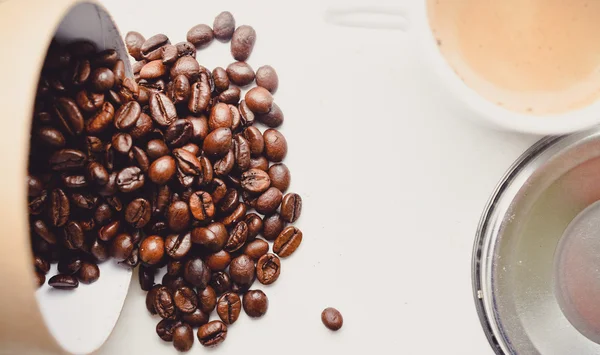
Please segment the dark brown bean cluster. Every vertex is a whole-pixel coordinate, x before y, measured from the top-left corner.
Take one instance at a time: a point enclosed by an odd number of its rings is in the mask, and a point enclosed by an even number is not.
[[[40,85],[32,135],[29,183],[29,202],[36,273],[42,279],[51,262],[59,261],[59,275],[52,277],[50,284],[58,288],[74,288],[78,282],[93,282],[99,274],[96,264],[111,257],[130,267],[138,266],[141,289],[148,291],[146,303],[148,310],[162,318],[155,329],[161,339],[172,342],[178,351],[188,351],[193,344],[193,329],[198,327],[197,338],[203,346],[214,346],[225,340],[228,327],[238,319],[242,309],[251,317],[260,317],[267,312],[268,298],[261,290],[250,290],[256,279],[264,285],[272,284],[280,276],[281,258],[291,255],[302,242],[302,232],[291,224],[301,216],[302,198],[294,193],[287,193],[292,175],[283,161],[287,154],[287,140],[276,128],[283,124],[284,115],[272,97],[278,86],[278,76],[272,66],[262,66],[256,73],[245,61],[251,54],[256,38],[254,28],[245,25],[236,27],[232,13],[224,12],[216,17],[213,27],[201,24],[189,29],[186,41],[173,45],[165,35],[158,34],[146,39],[138,32],[129,32],[125,39],[128,52],[137,60],[132,65],[134,80],[125,76],[123,64],[114,51],[97,52],[92,43],[80,42],[65,47],[51,46]],[[200,65],[196,59],[196,50],[210,44],[214,39],[231,42],[231,54],[237,62],[210,70]],[[159,284],[155,284],[156,272],[166,266],[167,272]],[[220,320],[210,321],[210,314],[215,310]],[[255,122],[265,125],[264,131],[255,126]]]

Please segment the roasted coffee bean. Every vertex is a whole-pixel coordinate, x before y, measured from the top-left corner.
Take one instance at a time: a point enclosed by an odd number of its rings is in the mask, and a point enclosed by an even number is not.
[[[280,162],[284,159],[287,154],[287,142],[284,136],[278,131],[274,129],[267,129],[263,134],[265,142],[265,156],[271,161],[276,162]]]
[[[171,230],[175,232],[182,232],[188,229],[190,224],[190,210],[187,203],[183,201],[174,201],[170,206],[167,213],[168,221],[168,225]]]
[[[282,202],[282,193],[276,187],[271,187],[258,197],[256,204],[256,209],[259,213],[264,214],[270,214],[277,210],[277,209]],[[287,221],[283,213],[283,204],[282,209],[281,215],[283,219]]]
[[[75,101],[69,98],[62,97],[55,100],[53,107],[55,116],[62,127],[68,134],[73,135],[79,135],[83,131],[84,127],[84,120],[82,115]]]
[[[115,82],[115,86],[121,86],[126,76],[125,67],[124,61],[119,59],[117,60],[116,60],[112,68],[112,69],[114,76]]]
[[[260,290],[250,290],[244,294],[243,299],[243,308],[247,315],[254,318],[263,316],[267,312],[268,306],[268,299],[266,295]]]
[[[209,313],[208,313],[198,308],[191,313],[184,313],[181,318],[184,322],[188,324],[192,327],[199,327],[209,322]],[[206,291],[210,286],[205,289]]]
[[[178,148],[173,150],[173,154],[175,158],[177,165],[178,169],[182,174],[187,175],[194,177],[202,175],[202,166],[198,158],[192,153],[188,151],[183,149]]]
[[[131,78],[128,77],[124,79],[122,84],[118,91],[121,102],[125,102],[137,100],[139,93],[139,87],[137,83]]]
[[[267,171],[269,167],[269,163],[267,159],[263,156],[260,156],[256,158],[252,157],[250,161],[250,164],[249,168],[252,169],[257,169],[265,171]]]
[[[232,115],[232,128],[231,126],[232,131],[237,132],[241,126],[241,116],[238,109],[235,105],[229,104],[228,105],[229,109]]]
[[[150,61],[155,60],[161,58],[161,47],[165,45],[170,43],[168,37],[163,34],[158,34],[149,38],[142,44],[140,48],[140,52],[143,58]]]
[[[210,284],[218,295],[228,292],[231,290],[232,283],[229,275],[225,272],[214,272],[211,277]]]
[[[178,53],[178,57],[189,56],[190,56],[195,59],[196,55],[196,50],[195,46],[191,43],[186,41],[182,42],[180,42],[175,45],[177,49]]]
[[[213,24],[214,37],[222,41],[227,41],[231,39],[233,35],[235,28],[235,20],[232,14],[228,11],[224,11],[215,17]]]
[[[28,175],[27,177],[28,197],[37,197],[41,195],[44,189],[44,184],[41,179],[36,176]]]
[[[144,185],[145,178],[143,173],[138,167],[132,166],[124,169],[119,172],[117,177],[116,184],[120,191],[127,193],[132,192],[140,188]]]
[[[172,295],[168,288],[163,286],[156,290],[154,302],[154,308],[159,316],[164,319],[174,319],[176,314],[175,306]]]
[[[228,89],[230,84],[230,81],[228,76],[226,70],[221,67],[217,67],[212,71],[212,75],[214,82],[215,88],[218,92],[222,92]]]
[[[72,189],[86,187],[88,184],[86,177],[83,175],[63,175],[61,178],[62,182],[65,186],[66,187]]]
[[[206,256],[205,261],[206,263],[212,271],[222,271],[226,269],[231,261],[231,257],[229,253],[225,250],[221,250],[217,252]]]
[[[177,60],[179,56],[177,47],[175,45],[167,44],[161,48],[161,57],[162,63],[168,65],[172,64]]]
[[[167,94],[174,104],[178,104],[188,102],[190,96],[191,90],[191,86],[188,78],[184,75],[181,74],[174,78]]]
[[[221,250],[224,246],[228,237],[224,237],[222,233],[216,234],[211,230],[207,228],[203,227],[193,228],[191,235],[191,239],[194,244],[198,244],[202,246],[209,251],[213,252]]]
[[[203,149],[205,153],[215,157],[219,157],[224,155],[228,152],[232,145],[232,134],[230,128],[217,128],[208,135],[204,141],[203,145]]]
[[[273,254],[269,253],[261,256],[258,260],[256,268],[256,276],[260,283],[267,285],[274,283],[278,278],[280,274],[281,267],[281,263],[279,258]],[[257,247],[257,254],[263,250],[264,246],[262,246],[259,251]],[[268,244],[267,249],[268,251]]]
[[[49,85],[52,90],[60,94],[63,94],[67,92],[67,87],[62,79],[56,76],[51,76],[47,79],[49,80]]]
[[[186,262],[184,270],[184,276],[185,280],[194,286],[200,289],[204,289],[208,284],[210,280],[211,272],[202,259],[198,257],[190,259]]]
[[[245,244],[247,237],[248,231],[248,227],[244,221],[242,221],[237,223],[230,233],[224,249],[229,252],[233,252],[238,250]]]
[[[287,193],[283,198],[281,206],[281,212],[280,212],[282,219],[288,222],[292,223],[296,221],[300,216],[302,208],[302,201],[301,197],[297,194],[293,193]]]
[[[112,148],[116,151],[122,154],[128,154],[131,149],[133,143],[133,139],[132,138],[129,134],[125,133],[118,133],[112,136]]]
[[[330,307],[324,309],[321,315],[321,319],[324,325],[329,329],[333,331],[337,331],[342,327],[343,323],[343,318],[341,313],[337,309]]]
[[[85,239],[85,235],[83,230],[81,226],[78,222],[74,221],[70,221],[65,225],[64,232],[64,236],[63,243],[66,248],[72,250],[78,249],[82,247],[84,243]]]
[[[144,106],[148,104],[150,95],[152,94],[153,90],[142,86],[139,87],[139,92],[138,96],[137,101],[139,104]]]
[[[273,104],[273,97],[270,92],[266,89],[261,87],[254,87],[247,92],[245,96],[245,102],[247,106],[250,110],[256,114],[265,114],[269,112]]]
[[[116,183],[117,177],[118,176],[117,172],[112,172],[109,176],[108,182],[99,189],[98,192],[101,196],[109,196],[113,195],[117,192],[118,188]]]
[[[112,240],[119,232],[120,228],[120,224],[121,222],[119,220],[115,220],[104,226],[99,229],[98,234],[98,238],[103,241],[107,242]]]
[[[57,241],[57,239],[55,235],[46,224],[43,220],[35,220],[32,224],[32,230],[39,236],[44,239],[47,243],[51,244],[55,244]]]
[[[284,228],[285,226],[285,222],[277,212],[269,216],[265,216],[263,219],[263,229],[262,234],[266,240],[272,241],[276,239]]]
[[[100,270],[96,264],[87,262],[83,262],[78,272],[77,276],[79,281],[85,284],[90,284],[96,282],[100,276]]]
[[[122,105],[123,101],[121,98],[120,94],[113,90],[108,90],[105,95],[105,100],[106,100],[114,105],[118,106]],[[125,77],[124,81],[128,79],[126,78]],[[120,87],[124,84],[122,84],[118,87]]]
[[[255,239],[258,234],[262,232],[263,226],[263,222],[259,215],[255,213],[250,213],[245,216],[244,220],[246,223],[248,227],[248,234],[247,241],[251,241]]]
[[[169,126],[165,131],[164,139],[169,146],[174,147],[180,147],[186,144],[192,137],[193,131],[193,127],[191,122],[186,119],[178,119]]]
[[[111,67],[115,65],[118,59],[118,55],[115,49],[107,49],[102,51],[95,54],[91,61],[92,66],[97,67],[101,66],[106,67]]]
[[[196,191],[190,198],[189,206],[192,214],[197,220],[202,221],[211,219],[215,213],[215,208],[210,194],[206,192],[202,191]]]
[[[181,148],[195,155],[196,156],[201,153],[200,148],[197,144],[193,143],[188,143],[181,147]],[[203,168],[202,170],[204,170]]]
[[[138,102],[134,101],[130,101],[125,104],[118,109],[114,116],[115,127],[120,130],[126,130],[132,128],[140,117],[142,113],[141,107]]]
[[[159,337],[164,341],[170,342],[173,341],[175,329],[182,325],[182,322],[178,320],[167,319],[163,319],[156,325],[156,332]],[[156,312],[152,313],[156,315]]]
[[[245,101],[246,100],[241,100],[237,108],[240,115],[241,124],[245,127],[251,127],[255,120],[255,115],[248,107]],[[244,137],[247,139],[250,137]]]
[[[217,313],[222,321],[228,325],[233,324],[238,318],[240,314],[242,306],[240,297],[236,294],[231,292],[227,292],[220,297],[217,304]]]
[[[129,133],[135,139],[139,139],[144,137],[152,131],[153,127],[153,122],[150,116],[145,113],[141,113],[135,124],[131,129]]]
[[[249,145],[252,156],[256,157],[261,155],[264,149],[264,139],[262,134],[255,126],[251,126],[244,129],[243,134],[244,138],[245,138]]]
[[[199,292],[198,290],[198,301],[199,299],[198,307],[201,311],[205,313],[207,317],[205,324],[208,320],[208,315],[213,311],[216,306],[217,300],[217,295],[215,291],[212,286],[208,286]]]
[[[95,161],[91,161],[86,167],[86,173],[90,180],[96,184],[101,186],[107,184],[109,179],[109,175],[104,166],[99,163]]]
[[[147,237],[140,243],[139,252],[139,256],[142,262],[147,265],[155,265],[161,262],[163,258],[165,250],[165,244],[163,238],[157,235],[152,235]]]
[[[208,122],[209,128],[212,131],[222,127],[231,129],[232,125],[232,115],[230,110],[227,104],[222,103],[218,103],[212,108]]]
[[[149,104],[151,115],[154,121],[161,126],[168,126],[174,122],[177,118],[177,112],[175,107],[172,102],[164,93],[160,92],[156,92],[151,95],[149,100]]]
[[[172,293],[174,293],[178,288],[186,286],[190,286],[189,285],[183,277],[179,276],[171,276],[167,274],[165,274],[162,280],[162,284],[167,287],[170,291]]]
[[[51,147],[58,148],[64,148],[66,141],[64,135],[58,130],[54,128],[50,127],[41,127],[37,132],[37,136],[42,143]]]
[[[208,121],[205,116],[197,117],[189,116],[187,119],[192,123],[193,129],[192,140],[197,143],[199,143],[206,138],[209,132],[208,125]]]
[[[148,176],[151,181],[159,185],[163,185],[167,183],[174,175],[176,170],[176,166],[175,161],[171,156],[166,155],[159,158],[154,161],[150,166],[148,172]]]
[[[228,191],[226,184],[220,179],[218,178],[214,178],[211,183],[212,187],[212,191],[211,196],[213,198],[213,202],[219,204],[226,195]]]
[[[280,191],[285,192],[288,188],[290,184],[291,178],[290,172],[286,165],[282,163],[278,163],[272,165],[268,170],[268,174],[270,178],[271,182],[271,186],[278,188]]]
[[[200,66],[197,60],[192,56],[182,56],[177,60],[171,68],[170,73],[170,77],[174,78],[179,75],[183,75],[187,76],[190,82],[195,82],[199,75],[200,70]]]
[[[183,323],[175,328],[173,332],[173,342],[174,348],[178,351],[183,352],[187,352],[192,348],[194,340],[192,327],[190,325]]]
[[[223,214],[228,214],[233,212],[237,207],[239,203],[239,194],[236,188],[227,189],[226,193],[220,202],[219,207],[219,211]]]
[[[247,206],[243,203],[239,203],[232,213],[221,220],[223,224],[228,227],[232,225],[236,224],[244,219],[245,216],[247,211]]]
[[[138,270],[138,276],[139,280],[140,288],[145,291],[149,291],[153,288],[156,270],[154,268],[143,266],[145,265],[140,265],[139,269]]]
[[[95,92],[103,92],[113,87],[115,83],[115,79],[113,71],[105,67],[101,67],[96,69],[91,73],[89,81],[90,81],[91,87]]]
[[[257,85],[266,89],[273,94],[277,90],[279,81],[278,76],[274,68],[268,65],[266,65],[259,68],[256,72],[256,81]]]
[[[249,256],[242,254],[232,260],[229,267],[229,271],[232,281],[241,286],[250,286],[254,280],[255,274],[255,267],[254,262]]]
[[[70,257],[65,257],[60,260],[57,267],[59,273],[68,275],[72,275],[78,272],[82,266],[83,262],[81,258],[77,256]]]
[[[286,257],[292,254],[299,246],[302,240],[302,232],[297,228],[293,226],[288,226],[281,232],[275,240],[273,247],[273,251],[281,257]]]
[[[230,149],[227,154],[220,159],[216,161],[213,167],[214,168],[214,172],[217,176],[222,177],[226,177],[233,169],[235,165],[235,157],[233,149]]]
[[[113,213],[109,205],[105,203],[103,203],[98,206],[94,212],[94,219],[98,225],[103,225],[109,222],[112,217]]]
[[[77,104],[79,108],[85,112],[90,113],[94,112],[102,107],[105,101],[105,97],[104,93],[96,93],[91,91],[85,90],[80,90],[76,95],[75,99]]]
[[[90,253],[98,262],[102,262],[107,260],[109,256],[109,252],[108,247],[104,244],[97,240],[92,243],[92,244],[90,248]]]
[[[167,237],[165,245],[165,249],[167,254],[172,258],[178,260],[184,258],[188,254],[191,249],[192,245],[192,239],[190,233],[183,234],[172,234]],[[185,203],[180,201],[178,202]]]
[[[262,114],[258,114],[256,117],[258,121],[269,127],[274,128],[278,127],[283,124],[284,118],[283,113],[277,104],[273,103],[268,113]]]
[[[257,276],[260,282],[264,284],[266,282],[260,281],[265,279],[264,274],[265,270],[260,271],[262,270],[261,262],[263,264],[267,261],[265,260],[262,262],[260,261],[261,257],[268,253],[269,247],[268,243],[264,240],[261,239],[257,239],[245,245],[243,253],[255,260],[260,260],[257,264]]]
[[[60,227],[65,225],[70,215],[70,204],[68,198],[62,189],[57,188],[53,190],[50,196],[49,215],[52,224],[56,227]]]
[[[167,83],[161,78],[159,79],[139,79],[138,83],[140,87],[145,87],[148,89],[149,93],[158,92],[165,92],[167,87]]]
[[[147,145],[146,152],[148,156],[151,160],[154,160],[167,155],[171,152],[170,151],[165,142],[161,139],[155,139],[148,141]]]
[[[232,36],[231,43],[231,53],[234,58],[239,61],[246,61],[250,55],[252,51],[255,44],[256,38],[256,33],[254,29],[250,26],[244,25],[240,25],[234,32]]]
[[[218,100],[221,102],[229,104],[237,104],[240,99],[241,95],[241,89],[235,86],[231,86],[220,94],[219,93]]]
[[[251,155],[251,150],[249,142],[241,135],[237,134],[234,139],[234,149],[235,162],[238,170],[243,172],[249,169],[250,165]]]
[[[105,148],[104,143],[100,138],[92,136],[88,136],[86,137],[86,141],[85,143],[87,152],[89,156],[94,156],[94,154],[98,154],[103,152]]]
[[[136,146],[133,146],[129,154],[137,164],[137,165],[140,169],[142,172],[147,173],[149,169],[150,165],[150,162],[148,157],[146,153],[140,148]]]
[[[181,274],[184,266],[183,262],[179,260],[172,260],[167,263],[167,274],[173,276],[177,276]],[[169,242],[169,237],[167,237],[166,244],[170,243]]]
[[[190,94],[190,98],[188,102],[188,110],[194,114],[198,114],[207,110],[209,106],[211,98],[211,91],[210,86],[205,82],[199,81],[194,83],[191,87]],[[184,57],[180,59],[187,58],[188,57]]]
[[[67,81],[71,86],[76,87],[83,85],[90,79],[91,69],[91,65],[89,60],[85,59],[81,59],[77,60],[72,60],[70,64]]]
[[[246,190],[253,193],[261,193],[265,191],[269,188],[270,184],[270,179],[267,173],[261,170],[257,169],[250,169],[243,173],[241,177],[241,186]]]
[[[122,262],[117,263],[123,265],[127,267],[134,268],[138,266],[139,264],[139,250],[138,248],[134,248],[131,253],[129,257]]]
[[[135,228],[142,228],[149,222],[151,215],[151,207],[149,202],[145,199],[141,198],[137,198],[130,202],[127,207],[125,211],[125,220],[129,223]]]
[[[49,279],[48,284],[54,288],[64,290],[68,290],[73,289],[78,287],[79,281],[74,276],[61,274],[57,274]]]
[[[142,46],[146,40],[139,32],[131,31],[126,34],[125,39],[125,44],[130,55],[137,60],[142,60],[142,55],[141,50]]]
[[[155,216],[163,214],[166,210],[167,206],[169,206],[171,202],[171,192],[170,188],[166,185],[163,185],[155,187],[152,193],[152,215]]]
[[[156,60],[151,61],[144,65],[140,71],[140,78],[148,80],[157,79],[166,75],[167,73],[167,67],[163,64],[162,59]]]
[[[125,233],[121,233],[115,237],[112,241],[110,249],[110,256],[114,258],[115,260],[119,261],[123,261],[127,259],[131,254],[134,248],[131,234]]]
[[[175,305],[180,312],[187,313],[191,313],[197,309],[198,305],[198,298],[196,292],[192,289],[188,287],[181,287],[174,292],[174,299]]]
[[[230,81],[234,84],[242,87],[248,85],[254,81],[255,77],[255,73],[251,66],[245,62],[234,62],[227,67],[226,72],[228,76]]]
[[[37,271],[42,272],[40,273],[46,274],[49,272],[50,268],[50,264],[47,260],[40,256],[36,255],[34,257],[34,265]]]
[[[203,325],[199,327],[197,334],[198,339],[201,344],[206,347],[212,347],[216,346],[225,341],[227,334],[227,327],[222,321],[216,320]]]
[[[187,33],[187,41],[193,44],[198,47],[202,47],[206,46],[212,42],[214,36],[213,31],[208,25],[202,24],[198,24],[190,29]]]
[[[145,301],[146,307],[149,313],[153,315],[157,314],[156,310],[154,306],[154,300],[155,302],[157,292],[164,286],[160,284],[155,284],[146,295],[146,297]]]

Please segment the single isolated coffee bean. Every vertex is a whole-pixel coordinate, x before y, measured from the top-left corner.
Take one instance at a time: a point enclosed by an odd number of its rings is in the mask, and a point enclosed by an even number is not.
[[[234,62],[227,67],[226,72],[230,81],[234,84],[242,87],[248,85],[254,81],[255,77],[255,73],[251,66],[245,62]]]
[[[207,322],[208,320],[208,315],[215,309],[217,301],[217,296],[215,291],[210,285],[203,289],[203,290],[198,292],[199,303],[199,307],[203,312],[207,314]]]
[[[279,79],[278,81],[278,76],[274,68],[269,65],[265,65],[260,67],[256,72],[256,81],[257,85],[266,89],[271,93],[275,93],[278,87]]]
[[[155,60],[161,58],[162,53],[161,52],[161,47],[165,45],[170,43],[170,42],[167,36],[163,34],[157,34],[147,39],[142,45],[140,49],[141,54],[143,58],[149,61]]]
[[[225,341],[227,334],[227,327],[222,321],[216,320],[203,325],[199,327],[197,334],[198,339],[201,344],[206,347],[212,347],[216,346]]]
[[[163,238],[157,235],[153,235],[145,238],[141,243],[139,249],[139,256],[142,262],[148,265],[155,265],[161,262],[163,258],[164,254],[165,247]]]
[[[54,288],[64,290],[68,290],[73,289],[78,287],[79,281],[74,276],[70,275],[61,274],[57,274],[49,279],[48,284]]]
[[[249,256],[242,254],[231,261],[229,268],[229,270],[232,281],[242,286],[250,286],[254,280],[255,274],[255,267],[254,262]]]
[[[254,318],[258,317],[262,317],[267,311],[268,307],[268,299],[264,292],[260,290],[250,290],[244,294],[243,299],[243,308],[247,315]]]
[[[135,59],[139,61],[143,59],[141,51],[142,46],[146,40],[139,32],[131,31],[126,34],[125,39],[125,44],[130,55]]]
[[[168,288],[163,286],[156,291],[154,301],[154,308],[156,312],[161,318],[166,319],[174,319],[176,314],[176,310],[172,295]]]
[[[278,278],[280,274],[281,269],[281,265],[280,260],[276,255],[269,253],[264,252],[267,254],[262,255],[258,260],[256,268],[257,278],[261,284],[268,285],[274,283]]]
[[[245,100],[246,104],[251,111],[257,114],[265,114],[269,112],[273,104],[273,97],[271,93],[266,89],[262,87],[254,87],[247,92],[245,96]],[[230,74],[230,79],[232,78]]]
[[[268,168],[268,174],[271,181],[271,186],[278,188],[281,192],[285,192],[289,187],[291,180],[291,175],[289,170],[285,164],[281,163],[277,163]]]
[[[172,234],[167,237],[165,244],[165,250],[168,255],[175,260],[179,260],[184,258],[188,254],[192,247],[192,239],[190,233],[182,233],[180,234]],[[183,203],[183,201],[177,201]]]
[[[203,47],[208,45],[212,41],[214,37],[213,30],[208,25],[204,24],[198,24],[190,29],[187,33],[187,41],[193,44],[198,47]]]
[[[222,321],[226,324],[229,325],[233,324],[238,318],[240,314],[242,306],[240,298],[236,293],[231,292],[227,292],[220,297],[217,304],[217,313]]]
[[[268,189],[258,197],[255,208],[259,213],[264,214],[270,214],[276,211],[276,210],[282,202],[282,198],[283,196],[280,190],[274,187],[271,187]],[[294,217],[294,209],[288,204],[292,203],[288,201],[286,212],[288,217]],[[284,205],[282,205],[282,210],[281,215],[284,220],[288,221],[284,215],[283,210]],[[301,206],[301,200],[300,202],[300,208]]]
[[[279,235],[285,226],[285,222],[277,212],[273,214],[268,216],[263,217],[263,229],[262,234],[266,240],[271,241],[275,240]]]
[[[285,138],[278,130],[272,129],[267,129],[263,134],[264,139],[265,143],[265,155],[270,161],[275,162],[280,162],[284,159],[287,154],[287,142]]]
[[[283,230],[275,240],[273,247],[273,251],[281,257],[286,257],[291,255],[299,246],[302,240],[302,232],[297,228],[293,226],[288,226]]]
[[[343,323],[343,318],[341,313],[337,309],[330,307],[324,309],[321,315],[321,319],[324,325],[329,329],[333,331],[337,331],[342,327]]]
[[[189,351],[192,347],[194,339],[193,334],[193,330],[191,326],[187,324],[183,323],[175,328],[174,327],[173,336],[173,344],[176,350],[181,352],[185,352]]]
[[[302,201],[301,197],[297,194],[293,193],[288,193],[283,197],[281,205],[281,209],[280,214],[284,221],[292,223],[296,221],[300,216],[302,209]]]
[[[224,11],[215,17],[213,24],[214,37],[221,41],[227,41],[231,39],[235,30],[235,20],[232,14],[228,11]]]
[[[97,264],[87,262],[83,262],[77,274],[79,281],[85,284],[90,284],[96,282],[100,276],[100,271]]]
[[[197,308],[198,304],[198,298],[196,293],[193,289],[184,286],[177,289],[174,293],[174,299],[175,305],[180,312],[186,313],[190,313],[194,312]]]
[[[250,26],[246,25],[242,25],[237,28],[234,32],[231,41],[231,53],[234,58],[239,61],[246,61],[249,57],[254,47],[256,40],[256,33],[254,29]]]

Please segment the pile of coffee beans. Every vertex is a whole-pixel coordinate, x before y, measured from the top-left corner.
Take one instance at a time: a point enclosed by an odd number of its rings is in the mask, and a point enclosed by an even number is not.
[[[256,30],[246,25],[236,27],[232,13],[224,12],[216,17],[212,27],[201,23],[188,31],[186,41],[174,44],[163,33],[147,38],[136,32],[129,32],[124,39],[130,55],[136,60],[132,65],[134,79],[125,76],[125,67],[114,50],[97,51],[91,42],[77,42],[64,46],[54,43],[50,47],[41,77],[33,122],[28,182],[28,193],[35,269],[39,284],[43,284],[50,263],[58,262],[59,274],[50,278],[49,284],[55,288],[72,289],[80,282],[91,283],[99,278],[98,263],[111,258],[128,267],[139,267],[139,285],[147,292],[146,303],[148,311],[162,318],[155,328],[159,338],[171,342],[178,351],[188,351],[194,343],[193,329],[198,327],[197,338],[203,346],[215,346],[225,340],[228,326],[236,322],[243,310],[249,317],[262,317],[268,310],[268,298],[261,290],[251,289],[256,279],[265,286],[274,283],[280,276],[282,258],[292,255],[302,242],[302,232],[291,224],[301,216],[302,200],[298,194],[287,192],[292,176],[283,161],[287,154],[287,139],[276,129],[284,122],[284,114],[272,98],[278,87],[278,75],[270,65],[261,66],[256,72],[246,61],[251,55],[256,39]],[[233,64],[208,70],[195,59],[197,51],[215,40],[230,42]],[[155,279],[158,270],[166,266],[166,273],[158,285]],[[214,309],[220,320],[209,320]],[[266,126],[262,131],[254,123]]]

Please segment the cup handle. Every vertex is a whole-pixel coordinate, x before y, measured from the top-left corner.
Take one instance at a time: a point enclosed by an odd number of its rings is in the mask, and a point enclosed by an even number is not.
[[[409,29],[409,13],[408,9],[400,6],[389,7],[375,6],[366,6],[364,7],[338,7],[330,8],[325,11],[325,21],[331,24],[344,27],[351,27],[371,29],[399,30],[405,32]]]

